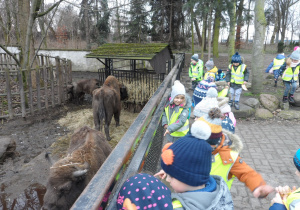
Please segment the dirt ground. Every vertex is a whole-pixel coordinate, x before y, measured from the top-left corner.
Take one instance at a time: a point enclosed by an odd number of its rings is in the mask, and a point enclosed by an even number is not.
[[[6,135],[14,138],[17,144],[17,150],[18,155],[13,159],[7,159],[5,163],[0,166],[0,209],[39,209],[42,203],[46,183],[50,165],[44,158],[45,151],[53,151],[54,149],[50,147],[54,142],[59,142],[64,138],[72,133],[72,129],[71,122],[83,120],[78,117],[80,112],[83,116],[92,114],[87,110],[91,110],[91,103],[87,101],[84,105],[80,106],[69,104],[53,109],[35,116],[24,119],[18,119],[10,121],[5,121],[0,124],[0,135]],[[273,79],[266,79],[264,83],[264,93],[275,93],[279,98],[282,97],[283,88],[283,84],[279,82],[279,87],[273,88]],[[215,58],[214,62],[217,67],[225,70],[228,65],[226,54],[221,54],[219,58]],[[73,72],[73,80],[76,81],[83,78],[97,78],[95,73],[87,73]],[[121,125],[123,118],[125,124],[132,124],[128,120],[132,120],[136,118],[137,114],[127,114],[121,118]],[[265,69],[276,55],[272,54],[265,54]],[[251,54],[242,54],[248,67],[251,69]],[[60,119],[65,118],[70,113],[76,113],[71,120],[67,121],[62,125]],[[59,158],[64,152],[66,145],[63,145],[61,150],[54,154],[54,158]],[[191,55],[187,53],[185,68],[188,68],[189,59]],[[253,97],[250,92],[246,93],[241,97]],[[88,121],[82,123],[91,123],[89,117]],[[204,63],[207,61],[207,56],[205,56]],[[111,127],[115,127],[113,121]],[[122,132],[126,133],[126,127]],[[81,112],[88,112],[87,114]],[[116,145],[117,139],[114,143]]]

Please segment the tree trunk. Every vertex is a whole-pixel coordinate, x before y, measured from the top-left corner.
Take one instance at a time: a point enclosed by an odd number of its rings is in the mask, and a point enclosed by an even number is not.
[[[229,31],[228,46],[228,60],[230,63],[232,55],[236,52],[233,51],[235,51],[234,47],[235,43],[235,32],[236,14],[236,2],[234,1],[230,1],[228,2],[229,6],[229,11],[228,11],[230,19],[230,27]]]
[[[219,57],[219,52],[218,48],[219,44],[218,42],[219,38],[220,26],[221,19],[220,16],[220,12],[218,11],[216,11],[215,15],[214,26],[213,31],[214,29],[213,38],[213,56],[217,58]],[[217,1],[220,2],[220,0]]]
[[[91,49],[90,36],[89,24],[88,9],[88,0],[83,0],[82,3],[82,4],[84,8],[84,15],[85,29],[86,47],[87,49]]]
[[[194,35],[193,20],[194,19],[193,6],[191,9],[191,28],[192,42],[192,56],[194,53]]]
[[[265,35],[265,28],[267,23],[266,22],[264,12],[264,0],[256,0],[255,3],[255,18],[254,22],[255,30],[254,40],[252,52],[252,70],[251,74],[252,76],[252,93],[257,94],[261,93],[263,88],[262,83],[263,83],[264,63],[264,55],[263,46]]]
[[[201,53],[201,60],[203,60],[204,56],[205,43],[206,29],[206,16],[207,18],[206,14],[203,19],[202,32],[202,38]]]
[[[119,43],[123,42],[122,41],[121,36],[121,29],[120,16],[119,11],[118,0],[116,0],[116,5],[117,9],[116,12],[117,24],[117,28],[119,39]]]
[[[201,47],[202,43],[202,39],[199,27],[195,16],[194,15],[193,13],[193,18],[194,16],[193,20],[197,35],[199,44]]]
[[[236,34],[235,47],[236,49],[240,49],[241,41],[241,29],[243,25],[243,15],[242,17],[243,11],[244,6],[243,8],[243,6],[244,0],[240,0],[239,6],[238,7],[236,16],[237,18],[237,25]]]
[[[208,19],[208,60],[210,60],[211,54],[211,28],[212,16],[212,12],[210,9],[208,16],[209,14]]]

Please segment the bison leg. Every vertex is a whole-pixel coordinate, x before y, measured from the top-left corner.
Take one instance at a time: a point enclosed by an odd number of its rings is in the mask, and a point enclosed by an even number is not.
[[[120,111],[116,111],[118,112],[114,113],[114,118],[116,123],[116,127],[120,125],[119,122],[120,124]]]
[[[93,116],[94,120],[95,130],[101,131],[100,128],[100,120],[98,112],[98,107],[93,107]]]
[[[112,117],[112,113],[106,113],[105,124],[104,128],[107,140],[110,141],[111,139],[109,135],[109,128],[111,121]]]

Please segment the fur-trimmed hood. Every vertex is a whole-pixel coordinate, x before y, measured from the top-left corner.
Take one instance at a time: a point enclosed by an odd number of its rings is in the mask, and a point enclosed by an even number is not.
[[[230,149],[239,153],[241,152],[243,148],[243,144],[241,139],[240,138],[237,134],[234,134],[227,130],[223,129],[222,130],[222,131],[225,136],[225,140],[223,144],[225,146],[227,146],[228,145]]]

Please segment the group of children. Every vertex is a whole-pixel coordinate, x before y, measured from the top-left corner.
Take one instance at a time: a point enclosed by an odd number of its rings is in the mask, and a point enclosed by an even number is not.
[[[290,104],[294,104],[295,102],[294,97],[295,89],[296,91],[298,80],[300,85],[299,73],[300,67],[300,50],[299,46],[295,46],[294,51],[289,56],[285,57],[283,52],[280,52],[273,60],[267,68],[265,72],[268,73],[273,73],[274,75],[274,83],[275,81],[274,87],[277,87],[277,83],[279,76],[281,76],[284,84],[285,88],[282,101],[283,101],[283,103],[289,102]]]
[[[224,98],[218,102],[218,94],[215,86],[209,87],[203,99],[196,104],[193,111],[195,122],[189,127],[189,110],[192,105],[192,100],[188,95],[183,84],[175,80],[168,102],[165,107],[165,111],[162,117],[162,125],[165,129],[165,133],[168,143],[163,147],[161,157],[161,170],[153,176],[146,174],[137,174],[131,177],[124,183],[119,192],[117,202],[118,209],[174,209],[178,210],[185,209],[193,210],[206,209],[234,209],[230,189],[235,176],[247,186],[255,198],[263,198],[275,190],[277,194],[272,201],[270,209],[295,209],[300,208],[300,189],[285,187],[274,188],[266,184],[262,176],[247,164],[243,160],[239,155],[243,147],[241,139],[234,133],[234,129],[236,121],[231,111],[232,103],[237,110],[242,87],[248,80],[249,72],[237,52],[232,58],[232,64],[229,65],[226,76],[226,80],[230,86],[231,100]],[[193,83],[197,85],[204,79],[203,71],[197,68],[202,65],[192,62],[199,58],[192,55],[191,74],[194,78]],[[297,169],[297,173],[300,177],[300,150],[298,150],[294,158],[294,162]],[[165,184],[155,177],[166,180],[174,190],[173,194]],[[205,81],[211,79],[212,75],[208,75]],[[202,76],[197,75],[197,71],[201,72]]]

